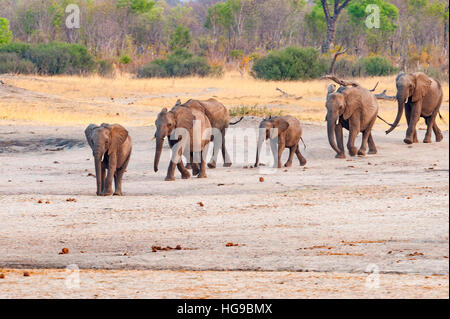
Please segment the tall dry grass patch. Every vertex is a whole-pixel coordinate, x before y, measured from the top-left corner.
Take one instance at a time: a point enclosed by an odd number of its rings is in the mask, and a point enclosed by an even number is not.
[[[164,107],[172,107],[178,98],[184,101],[192,98],[201,99],[216,98],[229,108],[238,108],[265,107],[274,113],[291,114],[304,121],[323,122],[325,117],[325,98],[328,86],[331,82],[327,80],[317,80],[284,82],[280,81],[268,82],[254,79],[248,76],[242,77],[238,72],[228,72],[221,78],[204,78],[196,77],[169,79],[136,79],[126,73],[113,79],[104,78],[96,75],[83,77],[73,76],[12,76],[4,77],[4,82],[32,93],[38,93],[43,96],[37,101],[32,94],[13,95],[0,101],[0,119],[21,120],[36,122],[64,124],[85,124],[93,122],[114,122],[136,126],[153,124],[156,114]],[[372,88],[379,82],[376,92],[387,90],[387,95],[395,95],[395,76],[354,79],[367,88]],[[397,107],[396,102],[380,101],[380,113],[386,120],[391,121],[395,118]],[[444,100],[441,112],[448,123],[448,84],[444,83]],[[289,95],[284,95],[276,89],[279,88]],[[448,129],[448,124],[440,124],[444,129]]]

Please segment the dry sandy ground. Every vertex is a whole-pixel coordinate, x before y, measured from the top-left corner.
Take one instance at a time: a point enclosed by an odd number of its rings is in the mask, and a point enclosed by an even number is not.
[[[402,143],[404,132],[402,127],[387,136],[380,129],[373,133],[380,154],[337,161],[327,143],[325,126],[321,124],[304,124],[304,138],[308,148],[303,152],[309,163],[304,169],[297,164],[288,170],[246,169],[245,165],[254,161],[255,143],[249,142],[248,161],[237,158],[233,167],[208,170],[208,179],[181,180],[178,172],[176,182],[164,182],[170,149],[165,149],[159,173],[152,173],[154,145],[148,142],[154,131],[154,127],[128,127],[134,142],[133,156],[124,180],[124,197],[100,198],[95,196],[94,166],[90,150],[85,143],[82,126],[71,127],[8,124],[4,122],[0,130],[0,272],[7,276],[0,280],[0,297],[186,297],[288,297],[292,298],[323,297],[431,297],[448,298],[449,170],[448,130],[444,132],[444,142],[408,146]],[[79,288],[64,289],[67,275],[64,270],[36,270],[64,268],[73,264],[82,269]],[[380,272],[379,288],[365,285],[371,272]],[[182,249],[152,252],[154,245],[163,247],[180,245]],[[258,121],[247,118],[239,127],[255,127]],[[22,271],[7,269],[32,269],[30,278],[22,276]],[[69,254],[60,255],[61,248],[69,248]],[[425,131],[418,131],[421,140]],[[237,149],[244,143],[238,140]],[[238,246],[227,247],[228,242]]]

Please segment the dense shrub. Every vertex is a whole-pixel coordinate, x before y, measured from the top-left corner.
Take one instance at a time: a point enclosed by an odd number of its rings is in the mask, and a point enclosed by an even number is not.
[[[97,72],[100,76],[107,77],[113,77],[115,73],[115,70],[112,62],[107,60],[101,60],[97,62]]]
[[[310,79],[319,77],[325,73],[325,61],[320,57],[319,53],[316,49],[309,47],[304,48],[296,47],[288,47],[287,49],[272,52],[268,55],[257,60],[252,67],[252,74],[254,77],[266,80],[287,80]]]
[[[361,61],[364,67],[365,75],[374,76],[381,76],[394,74],[397,70],[390,61],[385,58],[377,56],[375,57],[362,58]]]
[[[373,57],[363,58],[357,59],[356,57],[344,55],[344,56],[338,58],[336,62],[335,61],[334,72],[337,76],[346,77],[381,76],[395,74],[398,70],[390,61],[384,58],[380,57]],[[331,63],[332,58],[328,58],[327,63],[326,70],[329,70]]]
[[[0,46],[0,53],[14,53],[22,60],[26,60],[34,64],[38,73],[51,75],[67,73],[68,74],[83,74],[91,72],[95,67],[94,59],[85,46],[58,42],[34,45],[30,45],[23,43],[11,43],[7,45]]]
[[[35,65],[30,61],[20,58],[20,56],[13,52],[0,52],[0,74],[7,73],[26,74],[35,73],[36,69]]]
[[[179,49],[168,55],[167,59],[159,59],[155,60],[149,64],[138,69],[138,78],[161,77],[182,77],[196,75],[204,77],[203,76],[213,75],[213,73],[221,73],[216,67],[213,70],[204,57],[196,56],[189,52],[183,49]]]
[[[26,52],[25,57],[34,63],[37,67],[39,73],[52,75],[65,73],[72,74],[83,74],[91,72],[94,68],[95,64],[92,56],[84,46],[64,43],[55,42],[48,44],[40,44],[32,47]]]

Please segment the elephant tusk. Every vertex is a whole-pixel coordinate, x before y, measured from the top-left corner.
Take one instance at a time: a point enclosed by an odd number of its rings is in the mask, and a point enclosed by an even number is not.
[[[157,139],[156,138],[156,137],[154,137],[149,141],[152,142]]]
[[[336,124],[337,125],[339,125],[339,119],[337,119]]]

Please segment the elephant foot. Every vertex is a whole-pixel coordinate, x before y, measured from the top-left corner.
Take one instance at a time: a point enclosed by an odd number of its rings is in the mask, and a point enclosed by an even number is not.
[[[228,168],[232,166],[232,163],[224,163],[223,166],[224,167]]]
[[[307,163],[308,162],[304,159],[302,160],[300,160],[300,166],[305,166]]]
[[[431,143],[431,141],[432,143],[431,138],[425,138],[423,141],[423,143]]]
[[[117,191],[112,195],[115,196],[123,196],[122,192],[121,191]]]
[[[191,175],[187,170],[186,172],[182,173],[182,179],[186,179],[184,180],[190,179]]]
[[[345,159],[346,157],[344,153],[340,153],[336,155],[335,158],[341,159]]]
[[[107,197],[113,195],[113,192],[111,191],[109,192],[104,192],[100,194],[100,196]]]
[[[207,177],[206,173],[200,173],[198,176],[198,178],[203,179],[203,178],[207,178]]]
[[[288,162],[286,163],[285,163],[284,167],[286,167],[287,168],[292,167],[292,162]]]
[[[366,153],[365,150],[360,150],[362,149],[358,150],[358,156],[364,157],[365,155],[366,157]]]
[[[441,134],[437,135],[436,136],[436,142],[441,142],[443,139],[443,135]]]
[[[165,178],[165,181],[175,181],[175,178],[173,177],[169,177],[169,176]]]
[[[413,142],[410,138],[406,138],[402,141],[404,141],[404,143],[409,144],[413,144]]]
[[[216,167],[216,163],[215,162],[211,162],[207,164],[208,168],[213,169],[217,168]]]
[[[350,156],[356,156],[358,152],[357,148],[355,147],[351,147],[350,146],[349,151]]]
[[[369,150],[368,154],[372,155],[377,154],[377,150]]]

